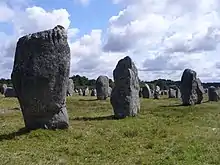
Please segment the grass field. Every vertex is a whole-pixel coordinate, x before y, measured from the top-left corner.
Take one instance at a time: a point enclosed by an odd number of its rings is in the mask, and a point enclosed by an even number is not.
[[[113,113],[109,100],[103,101],[96,101],[94,97],[82,97],[76,96],[67,98],[67,104],[70,121],[70,128],[67,130],[58,130],[54,131],[46,130],[36,130],[29,133],[22,132],[16,133],[19,129],[24,128],[24,124],[17,100],[4,98],[1,95],[0,100],[0,164],[15,165],[21,164],[23,165],[40,164],[45,165],[49,164],[53,165],[62,164],[85,165],[83,164],[100,165],[139,165],[143,164],[150,165],[220,165],[220,103],[212,102],[206,102],[200,105],[189,107],[178,106],[181,102],[176,99],[163,98],[159,100],[147,99],[141,101],[141,112],[137,117],[118,120],[114,120],[110,117]]]

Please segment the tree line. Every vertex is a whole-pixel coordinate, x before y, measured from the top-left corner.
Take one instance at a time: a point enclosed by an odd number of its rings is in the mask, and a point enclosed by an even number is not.
[[[152,90],[157,84],[162,90],[166,90],[170,88],[169,87],[174,85],[179,87],[180,85],[180,81],[175,81],[163,79],[156,79],[158,80],[149,81],[145,81],[139,80],[140,84],[140,87],[142,87],[147,83],[150,87]],[[70,77],[73,81],[75,86],[78,87],[86,86],[91,87],[95,87],[96,79],[88,79],[87,77],[78,75],[74,75]],[[214,82],[210,83],[202,83],[202,84],[204,88],[208,88],[210,86],[220,87],[220,82]],[[7,84],[8,86],[12,86],[12,83],[10,79],[2,79],[4,78],[0,79],[0,84]],[[114,87],[114,83],[112,79],[109,79],[109,81],[110,87]]]

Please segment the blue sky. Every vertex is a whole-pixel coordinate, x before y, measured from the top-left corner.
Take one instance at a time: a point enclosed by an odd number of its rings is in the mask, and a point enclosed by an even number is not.
[[[19,38],[24,35],[52,28],[59,24],[65,27],[68,33],[69,43],[71,51],[71,75],[78,74],[86,76],[90,78],[96,78],[101,74],[106,75],[112,78],[112,72],[118,61],[126,56],[130,56],[135,63],[139,71],[139,77],[143,80],[152,80],[162,78],[175,80],[179,80],[185,68],[189,68],[195,70],[201,80],[206,82],[215,81],[220,81],[220,15],[219,11],[220,5],[220,0],[162,0],[87,0],[89,4],[80,3],[86,0],[0,0],[0,51],[0,77],[10,78],[13,65],[16,43]]]

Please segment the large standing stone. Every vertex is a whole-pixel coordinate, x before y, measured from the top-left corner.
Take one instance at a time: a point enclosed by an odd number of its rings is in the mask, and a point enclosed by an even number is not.
[[[98,100],[106,100],[108,98],[109,94],[109,80],[107,76],[104,76],[102,75],[98,77],[96,81],[96,85],[97,97]]]
[[[83,90],[80,88],[78,92],[78,93],[81,97],[83,94]]]
[[[5,90],[4,95],[6,97],[17,97],[17,95],[14,89],[15,88],[9,87],[8,86]]]
[[[139,92],[140,88],[139,84],[138,71],[134,63],[130,57],[126,55],[126,57],[120,60],[119,61],[116,67],[113,72],[114,81],[115,83],[115,87],[113,88],[111,96],[110,101],[112,105],[114,112],[116,118],[124,118],[127,116],[136,116],[137,114],[140,110],[140,105]]]
[[[31,129],[43,128],[52,129],[63,129],[68,127],[69,121],[66,106],[66,92],[69,78],[70,62],[70,49],[67,40],[66,30],[62,26],[58,25],[53,29],[43,31],[31,34],[20,38],[17,44],[14,63],[13,71],[11,76],[12,80],[22,111],[26,128]]]
[[[7,88],[7,85],[5,84],[1,84],[0,87],[0,93],[3,94],[4,94]]]
[[[219,101],[219,93],[218,93],[216,88],[214,86],[210,86],[208,89],[208,95],[209,101]]]
[[[68,82],[67,92],[66,95],[68,96],[72,96],[74,92],[74,83],[72,79],[69,79]]]
[[[150,98],[151,96],[151,90],[148,84],[144,84],[146,85],[142,88],[142,92],[143,98]]]
[[[108,97],[110,97],[112,92],[112,89],[109,85],[108,92]]]
[[[180,88],[183,105],[191,105],[200,104],[203,98],[204,89],[203,88],[201,84],[201,83],[200,79],[197,79],[196,76],[196,72],[190,69],[185,69],[182,76],[181,80],[181,84]]]

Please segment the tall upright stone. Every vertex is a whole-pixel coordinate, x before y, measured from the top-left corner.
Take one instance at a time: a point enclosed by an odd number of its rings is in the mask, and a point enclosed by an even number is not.
[[[66,95],[68,96],[72,96],[74,92],[74,83],[72,79],[69,79],[68,82],[67,92]]]
[[[152,94],[151,95],[151,90],[148,84],[145,84],[143,88],[142,87],[142,92],[143,98],[150,98]]]
[[[139,84],[138,71],[134,63],[130,57],[126,55],[126,57],[122,59],[117,63],[116,67],[113,72],[113,74],[115,85],[112,91],[110,101],[113,108],[114,112],[116,118],[124,118],[128,116],[136,116],[137,114],[140,110],[140,105],[139,92],[140,88]]]
[[[55,28],[31,34],[21,37],[17,43],[14,64],[11,76],[12,80],[21,108],[26,128],[31,129],[43,128],[48,129],[66,129],[69,125],[69,121],[66,106],[66,92],[68,84],[70,67],[70,49],[67,40],[67,33],[63,26],[57,25]]]
[[[160,97],[160,87],[158,86],[156,86],[154,92],[154,99],[159,99]]]
[[[210,86],[208,89],[208,97],[209,101],[219,101],[220,97],[219,98],[219,93],[218,93],[216,88],[214,86]]]
[[[100,100],[106,100],[109,96],[109,80],[107,76],[101,75],[97,78],[96,83],[97,99]]]
[[[0,84],[0,93],[3,94],[4,94],[7,88],[7,85],[5,84]]]
[[[204,90],[201,84],[201,83],[200,79],[196,78],[196,72],[190,69],[185,69],[181,78],[181,84],[180,88],[183,105],[191,105],[200,104],[202,102],[203,98]]]
[[[171,88],[169,88],[168,95],[169,98],[176,98],[176,90]]]

